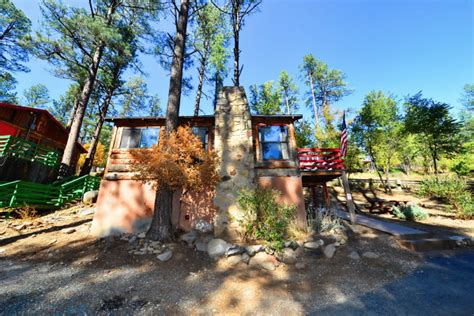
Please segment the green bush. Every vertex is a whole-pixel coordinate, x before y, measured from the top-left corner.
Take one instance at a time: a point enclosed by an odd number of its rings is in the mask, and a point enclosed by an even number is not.
[[[419,206],[415,204],[412,204],[408,205],[402,205],[399,207],[393,207],[392,212],[397,218],[405,220],[423,220],[428,218],[428,213]]]
[[[449,177],[441,179],[436,177],[433,177],[422,181],[419,191],[419,195],[444,199],[456,210],[458,217],[465,219],[469,219],[474,218],[474,200],[471,192],[466,188],[466,183],[462,178],[456,177]]]
[[[278,202],[281,192],[267,188],[255,187],[241,190],[238,197],[237,201],[244,214],[243,219],[239,221],[242,228],[246,239],[259,239],[267,241],[277,251],[282,249],[286,238],[288,234],[288,227],[295,217],[296,211],[296,207],[292,205],[288,205]]]
[[[453,203],[454,208],[458,210],[457,214],[459,218],[466,219],[474,219],[474,200],[472,194],[468,191],[464,191],[460,193],[454,198]]]

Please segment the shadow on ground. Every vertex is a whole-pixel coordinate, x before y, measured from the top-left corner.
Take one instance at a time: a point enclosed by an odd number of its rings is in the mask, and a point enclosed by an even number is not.
[[[10,242],[0,262],[0,314],[155,314],[289,314],[365,314],[369,313],[393,315],[406,314],[448,314],[471,315],[474,311],[470,286],[474,283],[474,252],[450,253],[425,258],[398,248],[389,236],[368,230],[356,231],[347,245],[339,249],[333,259],[326,259],[318,254],[307,253],[302,260],[306,265],[305,269],[297,270],[292,266],[281,266],[273,272],[241,264],[231,267],[223,260],[214,262],[206,253],[198,252],[181,244],[173,244],[173,258],[167,262],[160,262],[154,255],[135,256],[128,253],[128,241],[91,238],[79,228],[76,234],[62,236],[57,229],[48,230],[38,237],[30,237]],[[372,251],[380,254],[380,259],[351,260],[347,255],[354,250],[359,252]],[[54,238],[59,240],[48,246],[47,241]]]

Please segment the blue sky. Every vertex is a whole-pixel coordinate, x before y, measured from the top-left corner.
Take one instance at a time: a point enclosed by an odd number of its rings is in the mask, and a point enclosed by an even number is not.
[[[298,0],[264,0],[259,12],[249,17],[241,34],[241,63],[245,66],[240,80],[248,94],[250,84],[260,84],[269,80],[277,80],[280,70],[286,70],[298,81],[301,96],[306,89],[300,77],[299,66],[304,55],[311,53],[318,59],[327,62],[331,68],[339,69],[345,73],[350,87],[354,92],[334,105],[338,109],[358,109],[368,91],[379,90],[393,94],[399,99],[422,90],[424,96],[448,103],[458,110],[461,106],[459,100],[464,84],[474,83],[473,43],[474,39],[474,1],[470,0]],[[16,74],[19,96],[23,90],[36,83],[44,83],[49,89],[52,97],[56,98],[65,92],[69,84],[66,80],[52,76],[46,63],[33,58],[28,64],[31,72]],[[169,80],[155,58],[148,56],[142,58],[144,69],[150,74],[146,79],[151,92],[159,94],[163,109],[166,103]],[[37,28],[41,16],[37,2],[32,0],[12,0],[15,4],[27,14]],[[190,115],[193,111],[195,92],[182,98],[181,115]],[[211,113],[211,100],[203,100],[203,108],[207,115]],[[84,5],[86,0],[70,0],[71,5]],[[309,118],[309,111],[302,105],[300,112]],[[187,74],[196,77],[196,69],[190,69]],[[231,72],[224,84],[231,85]]]

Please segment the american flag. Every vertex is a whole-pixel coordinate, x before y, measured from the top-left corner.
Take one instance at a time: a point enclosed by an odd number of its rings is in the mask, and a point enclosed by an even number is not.
[[[346,156],[347,152],[347,130],[345,118],[345,111],[343,112],[342,127],[340,144],[341,152],[341,156],[344,157]]]

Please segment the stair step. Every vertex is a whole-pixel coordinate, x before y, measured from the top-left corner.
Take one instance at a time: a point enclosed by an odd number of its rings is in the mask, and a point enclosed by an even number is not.
[[[451,238],[447,237],[445,238],[435,238],[413,239],[407,240],[401,239],[397,240],[398,244],[408,249],[416,251],[423,251],[444,250],[453,249],[458,247],[458,241]]]

